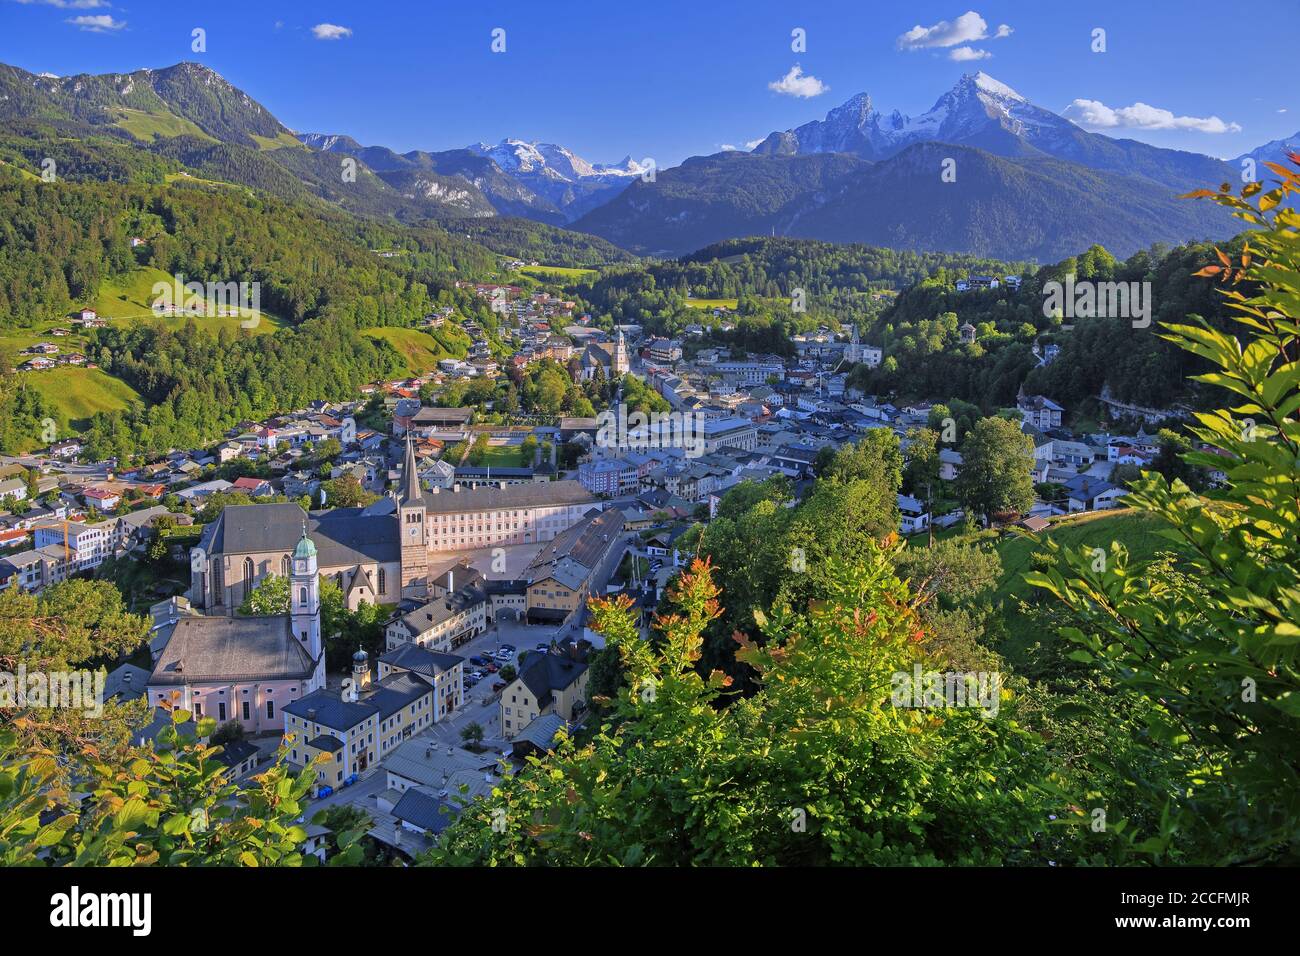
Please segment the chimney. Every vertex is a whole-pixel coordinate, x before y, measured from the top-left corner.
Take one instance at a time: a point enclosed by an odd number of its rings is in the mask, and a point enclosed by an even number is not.
[[[308,720],[314,721],[316,716],[316,708],[309,708],[307,712],[307,716]]]
[[[448,585],[447,590],[449,594],[454,591],[454,576],[452,570],[448,570],[447,575]]]

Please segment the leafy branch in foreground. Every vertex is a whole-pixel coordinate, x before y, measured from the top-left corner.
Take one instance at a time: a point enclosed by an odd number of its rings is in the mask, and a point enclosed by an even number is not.
[[[1227,186],[1190,195],[1211,198],[1253,226],[1237,262],[1225,254],[1199,274],[1221,277],[1231,313],[1245,330],[1244,341],[1204,325],[1167,324],[1164,338],[1210,362],[1215,369],[1196,378],[1234,393],[1241,404],[1199,415],[1190,432],[1206,447],[1182,455],[1186,463],[1223,471],[1224,488],[1202,498],[1181,481],[1146,473],[1126,502],[1161,517],[1188,553],[1180,575],[1156,573],[1152,564],[1132,564],[1118,544],[1099,572],[1089,553],[1058,554],[1064,566],[1028,575],[1028,581],[1060,598],[1076,618],[1063,632],[1080,646],[1073,657],[1097,664],[1125,690],[1149,701],[1148,746],[1169,749],[1181,765],[1175,786],[1146,795],[1162,812],[1154,832],[1127,834],[1131,850],[1159,862],[1234,863],[1295,861],[1300,840],[1300,675],[1300,368],[1300,215],[1284,204],[1300,192],[1300,174],[1279,164],[1264,164],[1281,178],[1274,190],[1250,183],[1236,197]],[[1300,169],[1300,154],[1288,158]]]
[[[19,737],[13,727],[0,728],[0,865],[164,866],[225,866],[312,865],[316,860],[300,852],[307,835],[301,824],[312,779],[311,769],[291,776],[281,759],[242,787],[228,781],[224,764],[214,758],[220,748],[203,744],[184,729],[192,715],[178,709],[154,746],[135,748],[127,760],[105,759],[91,745],[70,756],[46,749],[18,749]],[[339,852],[330,863],[343,866],[360,861],[359,831],[338,835]],[[196,734],[207,737],[216,723],[208,717],[194,727]],[[63,761],[73,765],[69,774],[59,772]]]

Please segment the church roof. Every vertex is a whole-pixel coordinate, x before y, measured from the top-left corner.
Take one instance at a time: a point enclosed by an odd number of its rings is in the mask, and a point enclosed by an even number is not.
[[[395,520],[375,520],[393,511],[391,499],[383,499],[368,507],[339,509],[323,512],[308,519],[309,537],[317,552],[321,568],[399,561],[400,557],[399,529]],[[225,507],[216,521],[206,527],[202,543],[212,553],[231,554],[292,553],[302,538],[303,521],[307,517],[297,503],[273,503]]]
[[[487,510],[497,510],[544,506],[557,506],[596,503],[596,498],[578,482],[572,479],[550,482],[533,482],[508,485],[504,488],[488,487],[457,491],[425,492],[424,499],[427,511],[431,514],[440,514]]]
[[[307,679],[313,674],[315,664],[300,643],[291,633],[289,615],[243,617],[211,616],[188,616],[180,618],[171,628],[170,635],[149,679],[149,684],[188,684],[218,681],[292,679]]]

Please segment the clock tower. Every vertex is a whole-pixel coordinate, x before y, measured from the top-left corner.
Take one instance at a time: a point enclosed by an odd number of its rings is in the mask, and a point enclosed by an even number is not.
[[[428,553],[425,498],[420,483],[413,443],[408,431],[397,510],[399,523],[401,573],[401,594],[405,597],[421,597],[427,594],[428,580]]]

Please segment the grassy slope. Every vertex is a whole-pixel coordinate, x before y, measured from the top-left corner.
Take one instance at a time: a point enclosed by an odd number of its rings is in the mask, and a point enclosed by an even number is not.
[[[1145,561],[1164,551],[1176,551],[1178,545],[1157,533],[1165,525],[1152,515],[1125,509],[1115,509],[1059,520],[1043,534],[1069,550],[1101,548],[1109,555],[1112,542],[1118,542],[1127,548],[1131,561]],[[1029,620],[1016,609],[1017,598],[1027,597],[1033,590],[1024,580],[1023,575],[1031,570],[1031,555],[1041,547],[1038,543],[1027,538],[1011,537],[999,540],[997,547],[1003,563],[1002,576],[993,597],[994,606],[1001,605],[1007,627],[1007,639],[999,649],[1013,667],[1018,663],[1026,648],[1039,639],[1055,639],[1055,635],[1040,635]]]
[[[597,275],[597,270],[566,267],[540,265],[542,266],[524,266],[519,271],[524,274],[543,279],[553,279],[578,280]]]
[[[154,315],[148,304],[153,299],[152,288],[154,283],[160,281],[171,283],[172,277],[154,268],[139,268],[123,279],[102,281],[99,295],[82,304],[91,308],[114,324],[143,321],[161,322],[172,328],[182,327],[189,319],[182,316],[162,317]],[[84,352],[88,343],[87,336],[72,326],[70,314],[53,318],[36,329],[7,329],[0,331],[0,347],[11,349],[16,360],[21,361],[20,351],[39,342],[50,342],[58,346],[62,353]],[[239,331],[239,317],[197,317],[193,320],[213,330],[228,327],[233,331]],[[251,331],[255,334],[269,333],[284,324],[282,320],[263,311],[259,325]],[[59,327],[72,330],[73,334],[54,338],[50,330]]]
[[[284,148],[306,149],[307,147],[291,135],[287,133],[282,133],[273,138],[251,133],[249,135],[255,140],[260,150],[272,150]]]
[[[23,384],[36,389],[53,409],[54,417],[58,423],[60,436],[66,436],[69,430],[97,412],[124,409],[133,402],[142,402],[141,396],[127,384],[99,369],[63,367],[40,372],[22,375]]]
[[[216,141],[191,121],[172,113],[152,113],[124,107],[114,110],[116,118],[114,125],[124,130],[138,140],[150,142],[159,137],[168,138],[184,135],[191,135],[210,142]]]
[[[116,322],[143,320],[162,322],[175,329],[183,326],[189,319],[183,316],[157,317],[149,306],[154,299],[153,286],[155,282],[173,283],[173,277],[157,269],[142,266],[123,279],[102,281],[99,294],[87,304],[102,316]],[[194,321],[214,330],[225,326],[238,331],[240,319],[236,317],[198,316]],[[261,323],[252,331],[256,334],[268,333],[283,325],[282,320],[263,311]],[[186,277],[187,281],[198,277]]]
[[[62,436],[80,427],[96,412],[123,409],[133,402],[142,402],[141,397],[130,385],[100,369],[66,366],[43,371],[21,373],[22,384],[36,389],[51,406]],[[173,328],[179,328],[192,319],[182,316],[156,317],[147,304],[153,300],[152,287],[157,281],[172,282],[172,277],[157,269],[141,267],[122,279],[103,281],[98,296],[85,303],[112,323],[159,322]],[[70,316],[60,316],[34,330],[18,329],[0,331],[0,346],[11,351],[16,363],[23,361],[20,351],[38,342],[50,342],[58,346],[62,354],[87,351],[88,337],[78,329],[68,336],[52,337],[49,330],[58,327],[73,329]],[[214,331],[226,326],[236,334],[240,329],[240,317],[194,317],[195,322]],[[254,334],[269,334],[284,324],[282,320],[264,311],[258,326],[250,331]]]
[[[463,357],[464,353],[459,356],[455,356],[442,347],[432,335],[421,329],[397,327],[377,327],[363,330],[363,334],[372,339],[384,341],[391,345],[399,354],[404,362],[408,374],[419,374],[435,367],[440,359],[452,357]]]
[[[738,300],[734,298],[728,299],[704,299],[694,298],[686,301],[686,305],[691,308],[704,309],[711,309],[719,307],[723,307],[734,310],[737,306]]]

